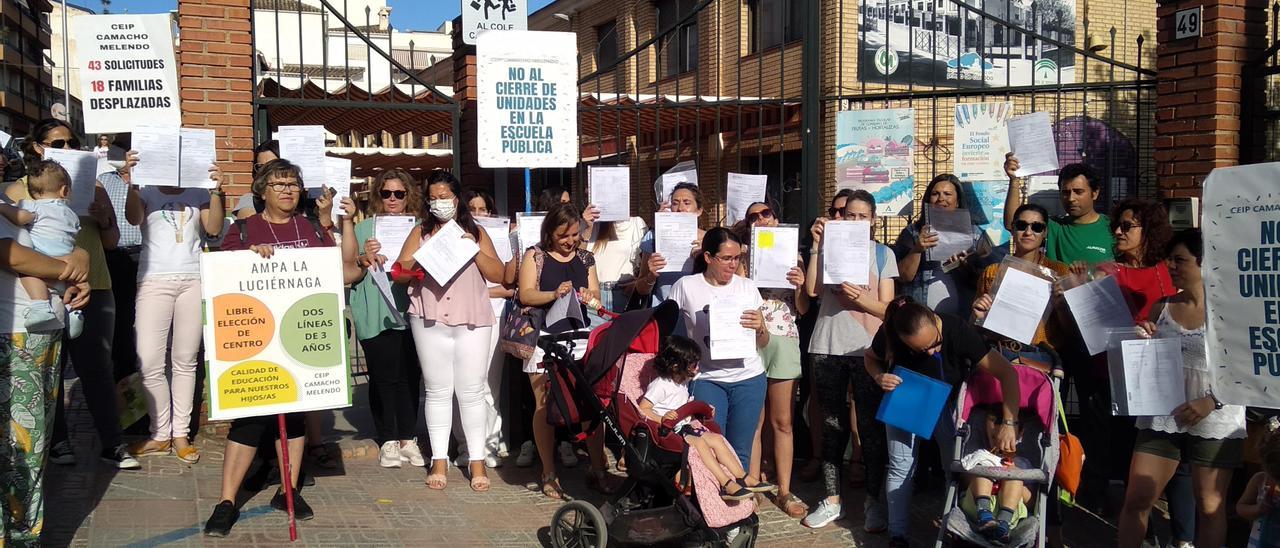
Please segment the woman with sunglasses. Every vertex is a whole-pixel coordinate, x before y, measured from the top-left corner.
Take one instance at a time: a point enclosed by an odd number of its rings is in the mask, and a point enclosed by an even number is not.
[[[999,380],[1003,396],[1002,414],[996,434],[997,444],[990,449],[997,453],[1012,453],[1016,448],[1016,433],[1020,396],[1017,374],[1008,360],[998,352],[987,347],[981,333],[970,323],[953,314],[936,312],[906,296],[894,299],[886,308],[884,322],[864,356],[865,369],[885,393],[892,392],[903,382],[897,368],[902,368],[952,385],[953,389],[936,423],[933,439],[937,441],[945,460],[950,458],[954,441],[954,424],[951,419],[960,385],[976,370],[984,371]],[[886,424],[888,461],[885,491],[888,504],[888,526],[891,537],[889,547],[908,547],[909,521],[913,488],[911,481],[916,469],[918,453],[925,440],[910,432]]]
[[[361,268],[378,268],[352,287],[349,298],[355,334],[366,356],[370,383],[370,404],[377,440],[380,445],[379,464],[387,468],[399,468],[404,461],[415,467],[426,466],[415,436],[421,387],[421,375],[413,340],[403,321],[410,305],[406,285],[398,284],[390,286],[397,310],[391,310],[371,276],[389,277],[388,257],[399,257],[399,249],[384,248],[375,237],[375,228],[380,218],[413,216],[423,202],[413,176],[398,168],[381,172],[371,183],[369,189],[368,218],[354,224],[356,209],[352,198],[343,198],[341,205],[347,213],[342,220],[342,248],[344,260],[355,262]]]
[[[795,396],[796,380],[801,376],[801,355],[797,319],[808,311],[809,303],[808,295],[804,290],[805,278],[803,261],[797,255],[796,264],[788,274],[787,279],[795,287],[759,289],[763,302],[760,311],[770,336],[767,344],[759,353],[764,365],[767,381],[765,410],[753,441],[751,462],[748,468],[753,476],[762,477],[762,442],[765,419],[768,423],[774,472],[770,474],[779,487],[774,503],[791,518],[799,519],[806,515],[808,507],[790,491],[794,458],[794,444],[792,410]],[[744,220],[734,226],[734,231],[742,241],[751,241],[752,227],[776,227],[779,223],[773,209],[765,202],[755,202],[748,206]],[[750,250],[744,245],[746,252],[739,263],[738,274],[749,277]]]
[[[936,257],[926,258],[926,254],[940,242],[940,235],[935,231],[931,231],[928,222],[928,209],[950,211],[964,207],[965,200],[960,180],[950,173],[935,176],[927,186],[922,198],[922,212],[917,221],[904,228],[893,247],[898,263],[898,269],[904,284],[903,293],[936,311],[959,315],[967,314],[971,286],[966,287],[949,266],[957,261],[967,264],[969,250],[943,260]],[[970,225],[970,234],[972,241],[970,251],[976,249],[985,237],[979,225]]]
[[[116,248],[120,237],[115,209],[105,188],[98,182],[87,215],[80,218],[81,228],[76,240],[76,247],[87,251],[90,257],[89,282],[91,298],[83,310],[84,328],[82,335],[66,342],[66,351],[81,382],[87,404],[103,449],[99,456],[102,461],[120,469],[136,469],[142,467],[122,442],[113,371],[112,354],[115,327],[115,302],[105,250]],[[29,161],[40,160],[48,148],[79,150],[80,143],[67,123],[56,119],[45,119],[36,125],[22,144],[24,155]],[[67,432],[64,406],[59,398],[49,462],[61,465],[75,464],[76,458]],[[6,186],[5,195],[14,203],[30,199],[25,177]],[[130,158],[125,167],[126,171],[137,160]]]
[[[884,427],[874,419],[883,392],[867,373],[864,356],[882,322],[887,304],[893,299],[898,269],[892,251],[881,243],[872,241],[869,286],[823,284],[822,252],[826,219],[819,219],[811,230],[813,242],[806,279],[806,293],[819,300],[819,309],[809,346],[815,392],[821,411],[822,443],[819,453],[826,496],[805,520],[804,525],[814,528],[822,527],[844,516],[841,493],[841,476],[844,453],[852,435],[856,461],[861,457],[867,494],[864,504],[864,530],[870,533],[882,532],[886,526],[884,500],[881,496],[886,457]],[[850,190],[842,208],[833,215],[833,220],[876,222],[876,204],[873,196],[865,190]],[[852,411],[849,402],[850,391],[853,399]]]

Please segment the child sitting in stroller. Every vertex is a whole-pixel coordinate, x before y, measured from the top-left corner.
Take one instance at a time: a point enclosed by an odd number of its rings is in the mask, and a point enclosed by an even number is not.
[[[643,415],[654,422],[660,423],[665,419],[674,419],[678,416],[676,410],[693,399],[689,391],[689,381],[695,377],[700,359],[700,349],[694,341],[685,337],[672,335],[668,337],[661,349],[654,359],[654,368],[659,376],[651,381],[638,403],[638,408]],[[777,487],[767,482],[750,477],[723,436],[702,428],[697,428],[690,424],[691,420],[687,418],[674,426],[673,430],[681,434],[686,443],[697,450],[699,457],[721,485],[720,497],[727,501],[745,500],[757,493],[773,492]],[[725,472],[726,467],[732,475]]]
[[[979,534],[990,541],[1006,544],[1010,542],[1010,531],[1029,513],[1026,505],[1031,499],[1033,493],[1019,480],[1008,479],[997,482],[984,477],[970,476],[966,493],[961,500],[961,508],[974,523]],[[981,449],[960,459],[966,470],[976,466],[1002,466],[1023,469],[1035,469],[1027,458],[1015,455],[998,456],[985,449]],[[987,408],[986,425],[988,448],[996,445],[995,435],[1002,412],[1002,404],[993,404]],[[1020,442],[1022,433],[1022,416],[1016,426]],[[1033,416],[1026,420],[1036,420]]]

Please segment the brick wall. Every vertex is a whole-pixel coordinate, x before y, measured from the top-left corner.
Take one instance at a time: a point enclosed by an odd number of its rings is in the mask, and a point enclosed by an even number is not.
[[[253,91],[250,0],[178,0],[180,43],[179,55],[181,106],[184,126],[214,129],[217,135],[218,163],[224,174],[228,176],[226,191],[233,196],[246,193],[252,181],[253,149]]]

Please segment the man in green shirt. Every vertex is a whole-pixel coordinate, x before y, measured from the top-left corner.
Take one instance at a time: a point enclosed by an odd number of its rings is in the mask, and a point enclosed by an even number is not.
[[[1060,169],[1058,179],[1059,194],[1066,215],[1049,219],[1045,243],[1047,258],[1071,265],[1080,261],[1090,265],[1113,260],[1113,240],[1108,217],[1096,211],[1095,204],[1101,189],[1101,180],[1093,169],[1083,164],[1077,163],[1064,166]],[[1004,167],[1010,181],[1005,203],[1004,218],[1006,227],[1011,229],[1016,209],[1022,204],[1026,179],[1015,175],[1020,165],[1015,155],[1011,152],[1006,155]]]

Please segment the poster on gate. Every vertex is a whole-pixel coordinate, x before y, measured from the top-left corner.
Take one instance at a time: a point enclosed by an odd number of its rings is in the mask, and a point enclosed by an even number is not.
[[[1207,368],[1214,381],[1214,394],[1222,403],[1280,409],[1280,191],[1275,184],[1280,178],[1280,162],[1214,169],[1203,185],[1203,219],[1204,255],[1201,268],[1205,287],[1207,313],[1206,336]]]
[[[962,181],[1003,181],[1008,179],[1003,167],[1005,153],[1009,152],[1007,123],[1013,112],[1013,104],[1009,102],[962,103],[955,106],[955,124],[953,162],[953,174]]]
[[[480,32],[493,31],[523,31],[527,29],[528,0],[461,0],[461,16],[462,22],[461,33],[463,42],[468,45],[475,45]]]
[[[863,189],[871,193],[876,202],[878,216],[910,215],[914,196],[914,109],[901,109],[851,110],[837,112],[835,157],[837,176],[837,188]]]
[[[345,407],[351,405],[350,378],[344,332],[344,283],[340,249],[333,247],[300,249],[277,249],[269,260],[251,251],[229,251],[203,254],[201,263],[209,416],[216,420]]]
[[[577,165],[579,156],[578,131],[578,71],[576,35],[572,33],[532,31],[481,32],[477,44],[477,140],[478,162],[481,168],[571,168]]]
[[[141,119],[154,126],[181,126],[178,80],[174,52],[174,39],[171,16],[167,14],[150,15],[90,15],[77,17],[73,33],[76,43],[74,68],[79,71],[81,85],[80,96],[83,106],[85,134],[131,132]]]

